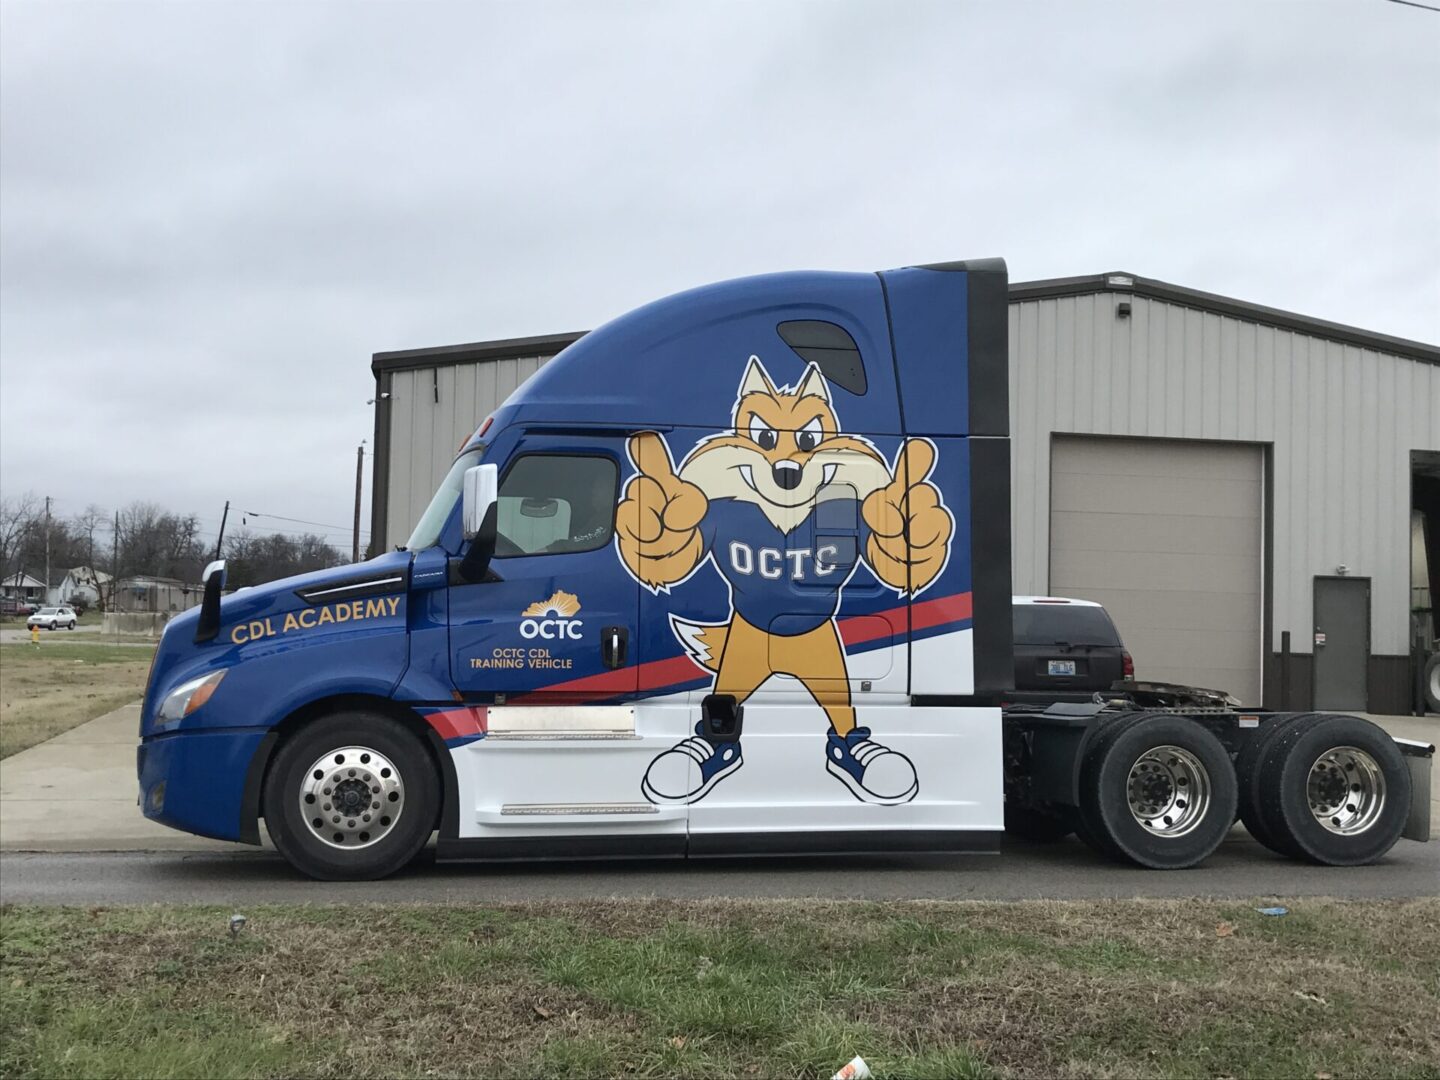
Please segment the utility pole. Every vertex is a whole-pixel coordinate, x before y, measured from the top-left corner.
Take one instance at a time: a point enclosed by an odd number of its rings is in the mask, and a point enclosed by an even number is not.
[[[228,513],[230,503],[227,499],[222,514],[222,518],[217,539],[216,552],[214,558],[218,561],[221,557],[223,539]]]
[[[45,500],[45,593],[41,603],[49,603],[49,592],[51,584],[50,536],[51,528],[51,497],[47,496]]]
[[[357,448],[357,462],[356,471],[352,550],[352,563],[359,563],[360,543],[359,539],[360,527],[362,488],[364,448],[364,439]]]
[[[116,510],[112,535],[112,558],[110,598],[107,610],[114,611],[116,607],[116,599],[118,595],[119,569],[118,554],[120,531],[120,515]]]

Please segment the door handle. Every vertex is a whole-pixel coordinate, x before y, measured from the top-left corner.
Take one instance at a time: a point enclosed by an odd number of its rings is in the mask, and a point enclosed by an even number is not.
[[[603,663],[607,668],[615,669],[625,665],[628,648],[628,628],[621,626],[607,626],[601,630]]]

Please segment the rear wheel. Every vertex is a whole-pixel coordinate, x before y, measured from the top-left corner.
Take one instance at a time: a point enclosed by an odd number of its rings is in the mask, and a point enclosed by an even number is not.
[[[1177,869],[1196,865],[1210,855],[1224,838],[1233,822],[1237,798],[1234,769],[1223,744],[1207,729],[1183,717],[1151,713],[1106,732],[1082,769],[1081,812],[1095,841],[1113,856],[1153,869]]]
[[[1294,724],[1319,714],[1300,713],[1273,721],[1251,737],[1242,747],[1235,760],[1238,794],[1238,810],[1240,819],[1251,836],[1265,846],[1282,854],[1287,854],[1279,848],[1273,832],[1263,818],[1260,810],[1264,764],[1280,736]]]
[[[1424,674],[1425,697],[1427,708],[1433,712],[1440,712],[1440,653],[1430,657],[1425,665]]]
[[[267,828],[277,849],[297,869],[320,880],[363,880],[385,877],[409,863],[427,842],[438,816],[441,783],[432,759],[420,739],[397,721],[371,713],[349,712],[330,715],[301,727],[280,746],[267,772],[262,801]]]
[[[1387,852],[1400,837],[1409,814],[1411,791],[1410,775],[1402,754],[1388,734],[1371,722],[1346,715],[1318,715],[1291,726],[1277,740],[1262,766],[1260,812],[1275,839],[1277,851],[1326,865],[1359,865],[1375,861]]]
[[[1094,732],[1081,764],[1080,783],[1082,791],[1092,789],[1099,764],[1117,736],[1148,717],[1161,714],[1134,712],[1096,718],[1103,725]],[[1112,858],[1124,858],[1123,853],[1109,842],[1106,832],[1097,819],[1087,811],[1086,801],[1082,794],[1075,816],[1075,834],[1088,846],[1101,855]]]

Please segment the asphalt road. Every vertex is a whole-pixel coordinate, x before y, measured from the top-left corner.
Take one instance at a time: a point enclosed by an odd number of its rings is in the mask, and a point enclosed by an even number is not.
[[[1103,862],[1075,839],[1057,845],[1011,846],[1001,856],[696,860],[692,862],[594,862],[527,864],[435,864],[423,860],[392,880],[364,883],[315,883],[296,874],[269,852],[69,854],[11,853],[0,856],[0,903],[103,905],[167,902],[236,906],[270,902],[492,902],[546,899],[631,898],[702,899],[720,897],[773,898],[990,900],[1200,897],[1238,898],[1326,896],[1367,899],[1440,895],[1440,842],[1423,844],[1402,840],[1380,864],[1357,868],[1325,868],[1279,859],[1238,829],[1201,869],[1179,872],[1154,872]]]

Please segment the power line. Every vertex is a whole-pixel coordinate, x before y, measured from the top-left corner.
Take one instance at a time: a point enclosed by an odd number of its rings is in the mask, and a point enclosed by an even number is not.
[[[250,511],[245,511],[246,516],[265,517],[283,521],[314,526],[333,530],[337,532],[348,534],[352,531],[350,527],[334,525],[329,523],[323,523],[301,519],[297,519],[283,516]]]
[[[1440,7],[1433,6],[1426,4],[1417,2],[1417,0],[1387,0],[1390,2],[1418,8],[1424,10],[1440,13]]]

